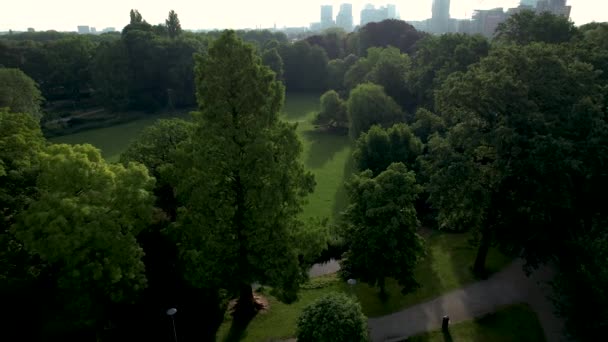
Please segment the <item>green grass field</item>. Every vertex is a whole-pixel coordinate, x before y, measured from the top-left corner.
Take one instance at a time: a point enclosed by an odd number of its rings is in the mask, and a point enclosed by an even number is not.
[[[546,340],[536,314],[526,305],[514,305],[477,319],[451,325],[448,334],[438,331],[431,332],[422,334],[411,338],[405,341],[412,342],[446,342],[451,341],[458,342],[462,341],[471,342],[484,342],[488,341],[497,342],[541,342]]]
[[[387,286],[389,294],[388,301],[382,301],[378,295],[378,290],[365,284],[357,284],[353,289],[333,275],[312,279],[311,284],[307,285],[301,290],[299,300],[291,305],[281,303],[271,296],[266,297],[270,300],[270,310],[255,317],[246,329],[245,334],[241,336],[241,341],[269,341],[288,338],[295,336],[296,321],[303,307],[311,303],[317,298],[331,291],[337,291],[356,296],[362,307],[365,314],[369,317],[385,315],[409,306],[424,302],[451,290],[461,287],[476,280],[469,267],[473,262],[476,250],[468,242],[471,234],[442,234],[436,233],[431,235],[426,239],[428,255],[416,269],[415,277],[421,286],[418,290],[405,296],[401,295],[398,286],[395,281],[389,280]],[[489,272],[497,272],[511,261],[495,250],[491,250],[487,262]],[[228,317],[222,325],[218,334],[218,341],[225,341],[232,321]]]
[[[314,193],[309,196],[307,205],[303,209],[302,217],[332,217],[344,209],[346,202],[346,196],[344,192],[343,181],[352,171],[352,165],[350,161],[351,151],[349,139],[345,136],[317,133],[310,122],[319,105],[318,95],[312,94],[287,94],[285,104],[283,118],[290,122],[298,123],[298,132],[303,145],[302,159],[307,169],[314,173],[317,185]],[[74,134],[48,139],[54,143],[82,144],[87,143],[92,144],[101,150],[105,159],[111,162],[116,162],[132,140],[147,126],[153,124],[158,118],[177,116],[168,113],[110,127],[84,131]]]

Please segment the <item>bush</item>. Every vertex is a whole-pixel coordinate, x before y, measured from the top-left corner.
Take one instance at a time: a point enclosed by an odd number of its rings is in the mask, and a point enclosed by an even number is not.
[[[332,293],[321,298],[310,305],[304,308],[297,322],[297,338],[299,342],[359,342],[368,341],[367,320],[363,314],[360,305],[351,298],[343,294],[337,293]]]

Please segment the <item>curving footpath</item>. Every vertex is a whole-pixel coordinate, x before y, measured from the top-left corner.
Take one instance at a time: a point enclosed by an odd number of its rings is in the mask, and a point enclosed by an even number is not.
[[[562,335],[563,321],[555,315],[553,305],[547,297],[551,292],[550,286],[545,283],[553,277],[553,273],[550,268],[544,267],[534,271],[530,277],[526,276],[522,268],[523,260],[516,260],[505,269],[486,280],[478,282],[448,293],[430,301],[416,305],[392,314],[376,318],[370,318],[368,322],[371,337],[373,342],[402,341],[408,337],[428,331],[440,329],[443,315],[449,315],[451,324],[473,319],[496,311],[505,306],[520,303],[527,303],[537,314],[548,342],[556,342],[567,341]]]

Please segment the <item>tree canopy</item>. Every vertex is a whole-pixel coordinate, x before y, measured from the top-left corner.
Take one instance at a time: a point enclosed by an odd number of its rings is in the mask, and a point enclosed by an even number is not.
[[[551,43],[555,44],[568,42],[579,33],[573,22],[564,16],[556,15],[549,12],[544,12],[537,14],[532,11],[524,10],[511,16],[505,21],[499,24],[496,30],[496,39],[499,41],[518,44],[528,44],[534,42],[538,42]]]
[[[365,83],[358,86],[350,92],[349,98],[347,102],[347,110],[349,121],[349,135],[354,139],[358,139],[360,135],[368,130],[374,125],[379,125],[383,127],[389,127],[395,123],[401,122],[405,121],[405,116],[398,104],[390,97],[386,94],[381,86],[371,83]]]
[[[249,314],[255,309],[250,283],[258,282],[272,286],[277,296],[284,300],[293,300],[305,273],[299,266],[296,243],[293,238],[303,226],[297,219],[305,196],[313,190],[314,182],[313,175],[305,171],[299,159],[302,148],[296,135],[294,126],[280,121],[278,116],[283,103],[284,88],[275,78],[271,70],[262,64],[253,47],[239,39],[233,31],[225,31],[211,46],[206,55],[197,57],[196,73],[197,95],[200,112],[195,118],[195,129],[192,138],[178,153],[176,173],[178,195],[185,204],[178,213],[178,222],[174,232],[180,242],[180,256],[185,264],[187,278],[194,287],[220,287],[239,295],[238,313]]]
[[[297,335],[298,341],[305,342],[368,342],[367,319],[362,312],[360,305],[351,298],[339,293],[332,293],[318,299],[308,306],[304,308],[298,318],[297,327]]]
[[[345,213],[346,227],[343,234],[348,250],[341,262],[343,278],[357,278],[374,286],[379,286],[381,294],[385,294],[385,278],[390,277],[395,278],[402,287],[402,293],[408,293],[418,286],[413,274],[415,268],[424,251],[422,238],[417,234],[418,222],[414,202],[422,188],[416,183],[415,174],[401,163],[394,163],[374,178],[370,169],[354,176],[347,186],[350,203]]]
[[[55,270],[56,286],[72,299],[66,301],[66,310],[81,324],[90,326],[93,313],[100,310],[96,301],[101,297],[114,302],[131,301],[134,294],[146,287],[146,279],[144,273],[143,252],[135,237],[151,218],[153,198],[151,192],[154,182],[143,165],[130,164],[126,167],[116,164],[107,164],[96,149],[89,145],[50,145],[40,153],[40,173],[36,185],[39,193],[26,210],[19,214],[12,231],[28,252],[38,256]]]
[[[40,105],[43,99],[39,90],[35,82],[19,69],[7,68],[0,68],[0,108],[6,108],[15,113],[22,113],[29,114],[38,121],[43,115],[40,109]]]
[[[422,154],[423,146],[419,138],[416,137],[408,126],[404,123],[400,123],[392,126],[390,128],[384,129],[379,126],[374,126],[366,133],[362,133],[360,137],[357,141],[353,156],[358,170],[363,171],[370,169],[374,175],[378,175],[393,163],[401,162],[413,169],[418,156]]]

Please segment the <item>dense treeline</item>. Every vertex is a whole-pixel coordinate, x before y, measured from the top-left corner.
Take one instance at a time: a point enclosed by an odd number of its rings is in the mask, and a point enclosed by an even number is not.
[[[567,332],[582,340],[592,340],[606,324],[606,266],[606,243],[597,242],[608,230],[601,199],[608,190],[605,172],[608,120],[607,73],[608,25],[594,23],[577,28],[565,18],[523,11],[501,24],[493,42],[481,37],[456,34],[423,37],[416,43],[415,50],[373,47],[344,69],[345,60],[333,64],[333,88],[321,97],[321,110],[313,122],[320,128],[346,127],[356,144],[354,158],[359,173],[348,183],[350,205],[345,213],[342,234],[346,250],[342,273],[345,279],[356,277],[378,286],[383,294],[385,276],[397,279],[405,292],[417,286],[411,269],[422,255],[416,232],[420,223],[443,230],[475,232],[478,251],[471,270],[483,277],[489,248],[495,245],[514,257],[523,257],[531,269],[546,262],[559,270],[555,301],[568,322]],[[584,311],[582,302],[595,302],[593,310]],[[389,265],[381,269],[372,265]]]
[[[419,286],[412,272],[424,253],[424,242],[417,232],[421,225],[446,231],[473,231],[478,252],[471,269],[483,277],[488,250],[493,244],[514,257],[523,257],[531,268],[545,262],[557,268],[556,299],[570,334],[582,340],[593,340],[607,324],[607,216],[602,200],[608,191],[605,166],[608,162],[608,25],[594,23],[577,28],[565,18],[522,12],[499,26],[495,40],[457,34],[431,36],[417,32],[407,23],[392,20],[369,25],[350,35],[336,30],[291,43],[282,35],[264,31],[192,33],[183,32],[173,11],[163,25],[149,25],[136,10],[131,12],[131,21],[121,33],[94,37],[52,33],[29,33],[0,40],[0,95],[0,292],[8,306],[0,320],[16,328],[24,315],[31,319],[28,331],[5,330],[28,340],[169,340],[165,310],[176,305],[180,311],[180,340],[212,339],[231,298],[237,299],[233,314],[245,325],[259,307],[249,286],[256,281],[271,286],[274,296],[285,302],[293,302],[310,266],[332,240],[343,242],[342,277],[360,279],[385,291],[386,277],[396,278],[405,294]],[[321,109],[313,123],[328,134],[349,134],[353,142],[356,173],[346,184],[349,203],[331,240],[325,219],[300,222],[298,214],[316,183],[300,162],[301,147],[293,126],[278,119],[286,90],[325,92],[320,98]],[[153,111],[163,108],[199,105],[191,120],[162,120],[145,130],[115,164],[107,163],[93,146],[48,145],[38,124],[42,97],[50,101],[68,99],[77,105],[89,101],[108,108]]]
[[[0,38],[0,66],[21,69],[38,84],[46,102],[59,104],[46,109],[50,112],[65,109],[79,109],[100,106],[116,111],[133,110],[152,112],[162,109],[191,107],[195,105],[193,70],[193,54],[206,51],[209,42],[221,35],[219,31],[194,33],[181,30],[177,14],[172,11],[164,24],[154,25],[147,23],[139,12],[133,11],[130,24],[119,33],[106,33],[99,35],[81,35],[51,31],[43,32],[30,32],[6,35]],[[366,55],[368,46],[396,46],[405,51],[413,51],[413,46],[422,35],[403,22],[391,20],[384,23],[368,25],[359,32],[348,34],[338,31],[332,31],[297,42],[289,42],[285,34],[261,30],[237,31],[238,35],[246,41],[255,44],[257,52],[286,85],[288,91],[324,92],[336,78],[330,59],[337,61],[349,55]]]

